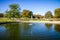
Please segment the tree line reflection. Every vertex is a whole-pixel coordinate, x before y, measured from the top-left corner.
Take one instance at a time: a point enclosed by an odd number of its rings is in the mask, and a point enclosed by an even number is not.
[[[49,23],[45,23],[46,28],[50,29],[52,26],[53,25]]]
[[[8,36],[8,40],[16,40],[23,39],[21,36],[29,35],[27,36],[31,35],[31,25],[28,24],[30,23],[10,23],[2,25],[6,28],[6,31],[8,31],[9,36],[7,35],[5,36]]]
[[[17,40],[21,38],[21,36],[25,36],[26,35],[30,36],[32,31],[32,27],[34,26],[28,24],[31,24],[29,23],[10,23],[8,24],[0,25],[0,27],[4,26],[8,32],[9,36],[8,34],[9,39],[13,40]],[[60,33],[60,24],[55,24],[54,25],[54,30],[59,33]],[[53,27],[52,25],[54,24],[52,24],[49,24],[45,23],[45,27],[49,29],[52,27]]]
[[[9,36],[8,35],[8,40],[18,40],[19,38],[19,23],[7,23],[9,24],[4,24],[4,25],[6,28],[8,32]],[[7,36],[7,35],[6,34],[6,36]]]
[[[59,33],[60,33],[60,24],[55,24],[54,27],[55,31]]]
[[[59,33],[60,33],[60,24],[54,24],[54,30]],[[51,28],[53,24],[47,23],[45,23],[45,25],[49,30]]]

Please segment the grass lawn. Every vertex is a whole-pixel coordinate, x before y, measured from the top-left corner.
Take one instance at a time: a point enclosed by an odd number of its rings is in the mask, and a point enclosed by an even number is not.
[[[7,19],[0,19],[0,22],[15,22],[15,20]]]

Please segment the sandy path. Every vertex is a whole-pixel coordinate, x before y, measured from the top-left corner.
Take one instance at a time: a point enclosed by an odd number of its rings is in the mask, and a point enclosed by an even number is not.
[[[38,23],[56,23],[60,24],[60,21],[20,21],[23,22],[27,22]]]

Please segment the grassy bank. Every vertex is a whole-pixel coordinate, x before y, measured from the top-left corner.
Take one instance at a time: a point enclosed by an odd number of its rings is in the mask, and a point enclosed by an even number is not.
[[[15,20],[7,19],[0,19],[0,22],[17,22]]]
[[[39,22],[47,21],[51,21],[49,22],[54,21],[55,23],[55,21],[59,22],[57,20],[53,20],[47,19],[32,19],[26,18],[28,19],[24,18],[26,19],[16,18],[13,20],[14,19],[4,18],[0,18],[0,22],[19,22],[23,21],[21,22],[26,21],[35,22],[39,21],[37,22],[41,21]]]

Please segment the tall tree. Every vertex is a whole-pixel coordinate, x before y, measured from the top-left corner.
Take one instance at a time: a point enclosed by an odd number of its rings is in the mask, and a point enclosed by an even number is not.
[[[4,16],[8,18],[11,18],[11,15],[9,11],[7,10],[5,15]]]
[[[10,6],[9,4],[10,10],[8,11],[6,11],[6,16],[9,15],[8,17],[11,18],[11,17],[14,18],[19,18],[20,16],[19,5],[17,4],[11,4]]]
[[[30,17],[34,15],[33,14],[32,11],[27,10],[23,10],[22,14],[21,15],[22,18],[32,18]]]
[[[56,8],[58,9],[55,9],[54,13],[55,11],[55,16],[54,14],[55,18],[60,18],[60,8]]]
[[[45,17],[46,18],[52,18],[53,16],[51,11],[47,11],[49,12],[46,12]]]

